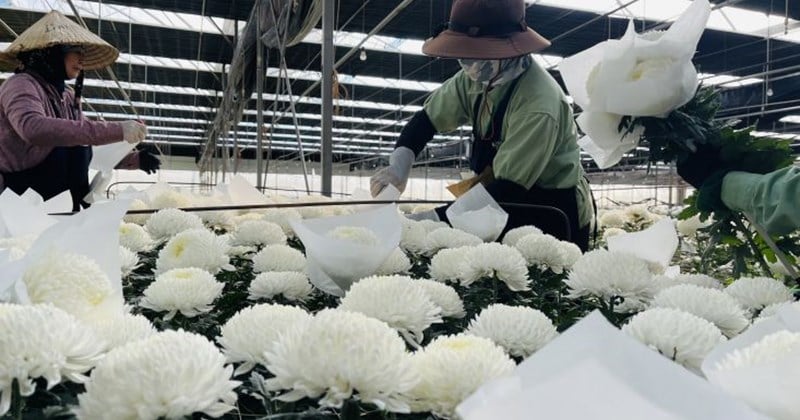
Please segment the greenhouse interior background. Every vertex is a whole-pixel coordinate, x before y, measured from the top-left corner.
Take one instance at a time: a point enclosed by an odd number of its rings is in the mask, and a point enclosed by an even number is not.
[[[255,92],[245,105],[241,121],[230,129],[225,137],[210,138],[210,128],[218,114],[238,37],[253,9],[253,1],[181,0],[106,1],[8,0],[0,1],[0,17],[10,30],[0,31],[3,49],[21,32],[50,10],[59,10],[69,16],[79,15],[88,28],[118,48],[122,54],[111,70],[87,74],[84,107],[88,117],[109,120],[142,119],[148,126],[147,142],[159,145],[163,163],[161,172],[151,176],[135,171],[116,171],[110,193],[128,186],[130,182],[218,183],[237,172],[257,184],[257,104]],[[336,72],[332,134],[332,194],[339,196],[352,194],[356,189],[368,189],[370,176],[387,161],[402,128],[430,93],[459,69],[455,60],[429,58],[421,54],[421,45],[449,15],[451,1],[335,1],[334,38]],[[721,118],[739,120],[739,127],[753,125],[765,136],[800,140],[800,4],[792,1],[754,0],[717,2],[694,58],[702,83],[722,88]],[[321,22],[300,41],[284,50],[265,49],[262,186],[292,196],[321,193]],[[561,60],[601,41],[622,36],[630,18],[639,30],[659,29],[678,16],[690,1],[543,0],[528,2],[527,22],[553,44],[534,58],[561,82],[558,67]],[[668,165],[647,163],[647,149],[642,147],[627,153],[619,165],[600,171],[586,154],[581,158],[600,207],[623,203],[680,205],[692,189]],[[437,135],[416,162],[404,198],[436,200],[452,199],[445,186],[458,180],[468,165],[466,155],[471,130],[465,126],[456,132]]]

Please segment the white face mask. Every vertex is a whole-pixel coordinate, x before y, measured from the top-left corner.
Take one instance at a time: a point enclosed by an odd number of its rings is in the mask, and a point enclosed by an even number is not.
[[[458,59],[459,63],[467,76],[475,82],[487,83],[493,79],[498,74],[501,64],[501,60],[484,60]]]

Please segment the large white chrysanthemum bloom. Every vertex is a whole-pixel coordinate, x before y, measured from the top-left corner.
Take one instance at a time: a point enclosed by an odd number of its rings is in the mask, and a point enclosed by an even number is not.
[[[237,229],[242,223],[249,221],[261,220],[262,222],[264,219],[262,213],[254,212],[256,211],[252,211],[247,213],[241,214],[233,217],[232,222]]]
[[[226,240],[205,229],[193,229],[178,234],[167,242],[165,246],[159,253],[156,263],[156,275],[177,268],[199,268],[215,274],[223,269],[228,270],[233,268],[229,263],[230,259],[227,254],[229,246]]]
[[[131,223],[121,223],[119,229],[119,236],[120,244],[134,252],[144,252],[150,250],[153,246],[153,240],[144,228],[137,224]]]
[[[562,241],[550,235],[544,234],[531,234],[523,237],[519,239],[515,246],[527,261],[527,265],[536,267],[543,271],[548,269],[558,274],[570,269],[581,256],[582,253],[579,247],[573,243]]]
[[[444,317],[461,318],[466,315],[463,302],[454,288],[439,282],[433,280],[423,279],[415,279],[414,284],[418,287],[422,288],[434,304],[441,308],[441,315]]]
[[[50,303],[82,320],[86,321],[98,314],[108,310],[113,312],[112,308],[118,306],[120,302],[119,296],[115,294],[107,276],[95,261],[83,255],[53,250],[48,252],[31,264],[23,274],[23,280],[27,288],[28,295],[33,303]]]
[[[151,214],[127,214],[123,217],[123,221],[129,223],[133,223],[139,225],[145,225]],[[129,210],[143,210],[150,209],[150,206],[143,201],[139,199],[133,199],[128,209]]]
[[[636,225],[642,225],[640,224],[651,222],[655,220],[655,215],[651,213],[645,205],[633,205],[625,208],[624,210],[624,214],[627,218],[627,222]]]
[[[232,236],[230,243],[234,246],[253,246],[277,244],[285,244],[287,239],[281,227],[274,223],[261,220],[245,221],[238,226]]]
[[[722,291],[698,286],[685,284],[671,287],[656,294],[651,304],[652,307],[662,307],[679,309],[700,317],[714,324],[728,337],[733,337],[743,330],[750,324],[746,313],[735,299]]]
[[[607,242],[609,238],[622,234],[629,233],[623,229],[619,228],[608,228],[603,230],[602,239]]]
[[[412,265],[410,260],[399,246],[390,255],[381,265],[375,273],[377,275],[382,275],[405,274],[411,269]]]
[[[760,312],[758,318],[753,322],[755,323],[772,317],[776,315],[781,308],[787,307],[791,307],[799,312],[800,312],[800,302],[783,302],[769,305],[765,307]]]
[[[542,230],[534,226],[527,225],[512,229],[507,232],[503,238],[502,243],[509,246],[515,247],[518,241],[522,238],[529,235],[536,234],[543,234]]]
[[[153,325],[148,319],[141,315],[135,315],[128,313],[123,313],[113,316],[94,320],[88,324],[95,332],[97,336],[106,341],[108,345],[108,349],[119,347],[128,343],[149,337],[157,332]]]
[[[153,239],[160,241],[166,240],[182,232],[194,229],[200,229],[204,227],[202,220],[197,215],[173,208],[160,210],[151,215],[147,221],[145,227]]]
[[[340,407],[345,400],[357,393],[360,400],[394,412],[408,412],[408,407],[403,398],[419,380],[418,372],[412,368],[410,355],[406,351],[405,343],[387,324],[359,313],[327,309],[320,312],[302,328],[291,329],[284,334],[266,355],[267,368],[275,377],[267,380],[269,390],[289,390],[277,398],[286,401],[296,401],[306,397],[314,399],[321,397],[320,406]]]
[[[290,301],[303,301],[311,295],[313,288],[305,273],[293,271],[286,272],[264,272],[257,275],[248,288],[249,299],[253,300],[264,299],[272,299],[279,295]]]
[[[420,222],[414,221],[403,217],[401,218],[402,228],[402,232],[400,246],[402,249],[413,254],[419,254],[425,251],[425,242],[428,232],[425,226]]]
[[[38,236],[39,235],[30,234],[13,237],[0,238],[0,250],[7,251],[10,261],[16,261],[22,259],[34,243]]]
[[[469,269],[471,273],[462,278],[462,285],[468,286],[473,281],[483,277],[493,277],[505,283],[510,290],[515,291],[529,290],[529,281],[527,265],[524,257],[516,248],[496,243],[483,243],[476,246],[469,261]]]
[[[253,270],[257,273],[273,271],[288,271],[305,272],[306,268],[306,258],[301,252],[287,245],[276,244],[278,245],[267,245],[252,258],[253,264]]]
[[[294,237],[294,232],[290,224],[291,221],[301,221],[303,218],[301,214],[296,210],[291,208],[276,208],[274,209],[267,209],[263,211],[263,220],[277,224],[281,227],[286,235],[290,237]]]
[[[436,229],[428,233],[425,240],[424,251],[427,255],[432,255],[445,248],[456,248],[466,246],[475,246],[483,243],[483,240],[474,235],[457,229],[447,227]]]
[[[225,365],[225,357],[215,345],[204,337],[187,332],[169,330],[115,349],[108,353],[92,372],[90,380],[86,384],[86,392],[78,396],[79,404],[76,414],[79,419],[137,419],[182,418],[199,412],[212,417],[219,417],[235,408],[237,395],[234,389],[241,383],[231,380],[233,368]]]
[[[64,380],[82,383],[86,378],[83,374],[89,370],[101,359],[106,346],[105,342],[97,337],[91,329],[67,313],[50,305],[20,305],[0,303],[0,417],[9,410],[12,395],[12,384],[16,379],[22,396],[31,396],[35,391],[34,379],[41,378],[46,380],[48,389]]]
[[[539,310],[526,307],[512,306],[500,304],[493,304],[482,310],[478,316],[471,321],[466,331],[469,334],[490,339],[512,356],[525,358],[533,354],[552,340],[558,335],[557,331],[551,320]]]
[[[796,391],[800,386],[800,372],[797,362],[800,357],[800,333],[786,330],[782,330],[767,335],[746,347],[732,351],[719,360],[708,374],[710,381],[737,399],[745,402],[751,407],[776,420],[794,420],[800,417],[800,404],[796,397]]]
[[[260,304],[243,309],[230,318],[221,328],[221,334],[216,341],[221,345],[229,363],[241,363],[233,375],[238,375],[251,371],[257,363],[266,366],[265,352],[270,351],[281,335],[286,333],[287,331],[304,327],[304,323],[311,319],[311,315],[302,309],[292,306],[272,304]]]
[[[454,416],[456,407],[485,383],[491,380],[510,374],[515,369],[515,364],[505,353],[502,348],[485,338],[464,334],[455,336],[439,336],[423,349],[412,355],[413,368],[422,376],[419,384],[411,390],[409,396],[413,412],[432,412],[440,417],[450,418]]]
[[[627,324],[622,327],[622,331],[628,334],[672,360],[699,374],[703,359],[719,344],[727,340],[717,327],[707,320],[678,309],[668,308],[653,308],[635,315]]]
[[[725,288],[725,292],[732,296],[746,309],[750,311],[757,311],[769,305],[778,303],[789,302],[794,300],[792,291],[782,282],[775,279],[764,277],[743,277],[736,280]]]
[[[724,287],[720,281],[714,278],[704,274],[680,274],[673,276],[658,275],[654,279],[660,289],[664,289],[679,285],[688,284],[711,289],[720,290]]]
[[[409,277],[403,276],[373,276],[362,279],[351,286],[341,301],[339,309],[352,312],[358,312],[385,322],[391,327],[399,331],[409,342],[420,344],[423,339],[423,332],[434,323],[442,323],[441,308],[435,304],[423,289],[415,285],[415,281]]]
[[[647,262],[629,254],[598,249],[584,254],[573,266],[568,278],[565,282],[570,291],[570,297],[594,296],[602,299],[606,302],[622,298],[622,302],[617,302],[614,307],[614,311],[622,313],[633,312],[643,309],[658,290],[650,272]]]
[[[600,215],[599,220],[599,226],[606,229],[611,228],[623,228],[627,222],[627,218],[625,214],[621,211],[617,210],[607,210]]]
[[[121,277],[124,278],[128,277],[135,269],[139,267],[140,261],[138,254],[134,252],[123,246],[119,246],[120,265]]]
[[[429,272],[432,278],[442,282],[449,281],[458,282],[469,270],[469,262],[476,247],[468,246],[465,247],[443,249],[436,254],[431,260],[429,267]]]
[[[361,245],[372,246],[379,245],[380,241],[376,234],[369,229],[363,227],[351,226],[340,226],[326,233],[327,237],[333,238]]]
[[[222,294],[224,284],[217,281],[211,273],[197,268],[180,268],[170,270],[157,276],[154,282],[145,289],[139,305],[157,312],[168,312],[163,319],[170,320],[179,312],[186,317],[193,317],[212,310],[214,301]]]
[[[168,190],[158,194],[149,201],[153,209],[183,208],[190,207],[193,201],[191,197],[178,191],[172,190]]]

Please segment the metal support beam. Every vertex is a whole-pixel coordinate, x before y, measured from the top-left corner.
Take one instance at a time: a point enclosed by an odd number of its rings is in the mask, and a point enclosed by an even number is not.
[[[264,166],[263,157],[263,124],[264,120],[263,109],[263,102],[264,80],[265,73],[264,68],[263,44],[258,40],[256,43],[256,80],[257,78],[256,89],[257,94],[256,103],[257,116],[256,129],[257,140],[256,161],[257,177],[256,188],[263,188],[263,170]],[[256,5],[256,39],[260,40],[262,33],[260,7],[261,9],[261,1],[257,0]]]
[[[322,170],[321,191],[324,196],[330,197],[332,193],[332,136],[333,114],[333,80],[335,52],[333,38],[335,11],[335,0],[323,0],[324,4],[322,21],[323,36],[322,51],[322,89],[321,96],[322,100],[321,115],[321,156]]]

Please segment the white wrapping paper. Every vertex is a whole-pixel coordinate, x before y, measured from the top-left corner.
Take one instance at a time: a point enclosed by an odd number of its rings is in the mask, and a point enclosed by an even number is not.
[[[373,197],[369,191],[358,188],[354,189],[351,195],[351,200],[356,201],[395,201],[399,199],[402,194],[397,188],[390,184],[383,189],[376,197]],[[373,210],[385,205],[383,204],[377,204],[373,205],[364,205],[354,206],[356,211],[364,211]]]
[[[734,350],[741,350],[759,341],[770,334],[781,331],[800,332],[800,310],[788,305],[780,310],[774,317],[758,322],[738,336],[716,347],[704,360],[702,370],[710,382],[759,411],[780,420],[800,419],[800,349],[796,349],[784,357],[755,367],[740,368],[735,370],[721,371],[716,369],[716,365]]]
[[[121,142],[98,146],[92,146],[92,151],[93,155],[89,167],[92,169],[109,174],[111,174],[113,170],[133,149],[135,145],[123,141]]]
[[[711,419],[744,420],[767,419],[733,399],[700,378],[648,348],[609,324],[599,312],[594,312],[565,332],[518,366],[512,376],[487,383],[458,407],[457,411],[464,420],[504,419],[508,420],[537,418],[566,420],[603,419],[613,420],[676,419],[707,420]]]
[[[28,199],[19,196],[9,189],[5,189],[0,196],[0,237],[13,237],[25,235],[37,235],[49,227],[57,223],[55,219],[47,215],[46,211],[42,208],[43,204],[36,204],[35,198],[42,199],[39,195],[29,190],[34,196],[26,192]],[[30,199],[34,199],[33,203]]]
[[[447,218],[453,227],[475,235],[487,242],[492,242],[499,237],[506,225],[509,216],[490,195],[482,184],[477,184],[466,193],[457,199],[446,211]]]
[[[373,274],[390,255],[399,244],[401,236],[401,220],[395,205],[387,205],[375,210],[363,212],[357,214],[290,222],[293,229],[305,246],[306,252],[308,276],[314,285],[325,292],[337,296],[343,296],[351,284],[360,279]],[[328,232],[340,226],[362,227],[371,230],[380,240],[379,246],[368,246],[326,236]]]
[[[628,253],[654,264],[658,264],[662,269],[667,269],[678,247],[679,241],[675,225],[673,220],[665,218],[657,222],[643,231],[616,235],[608,238],[607,243],[609,251],[614,251]]]

